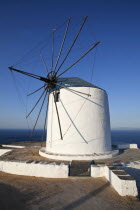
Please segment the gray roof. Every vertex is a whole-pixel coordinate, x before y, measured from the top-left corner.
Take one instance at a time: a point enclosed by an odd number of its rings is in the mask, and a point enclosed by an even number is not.
[[[59,84],[66,87],[91,87],[100,89],[102,89],[98,87],[80,78],[76,77],[69,77],[65,78],[58,78],[57,80],[57,84]],[[57,86],[56,90],[57,89],[60,89],[64,87]]]

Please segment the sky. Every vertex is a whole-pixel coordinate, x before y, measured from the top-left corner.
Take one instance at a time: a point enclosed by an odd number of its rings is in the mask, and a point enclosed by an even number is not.
[[[0,3],[0,92],[0,128],[28,128],[28,123],[32,126],[35,115],[27,122],[26,118],[27,110],[27,102],[30,109],[36,99],[34,95],[29,101],[27,98],[27,91],[40,87],[40,82],[32,81],[24,76],[14,74],[14,77],[8,69],[8,66],[14,65],[17,61],[25,55],[27,56],[23,63],[16,66],[18,68],[26,71],[33,72],[40,75],[45,75],[44,67],[39,60],[39,55],[40,47],[48,65],[50,65],[51,55],[51,33],[52,29],[59,29],[56,39],[56,48],[58,48],[63,33],[66,20],[71,16],[72,22],[72,26],[69,35],[69,39],[66,47],[68,48],[80,24],[85,16],[88,16],[87,24],[85,24],[84,28],[79,37],[77,44],[65,66],[69,65],[84,52],[94,43],[97,41],[101,42],[95,50],[68,73],[64,76],[79,76],[106,90],[108,94],[110,111],[111,125],[112,129],[140,129],[140,0],[73,0],[69,1],[59,0],[1,0]],[[42,128],[42,121],[40,121],[37,128]],[[93,77],[91,82],[91,74],[93,68]],[[57,54],[57,49],[55,52],[55,59]],[[38,60],[36,64],[34,58]],[[28,57],[26,54],[30,52]]]

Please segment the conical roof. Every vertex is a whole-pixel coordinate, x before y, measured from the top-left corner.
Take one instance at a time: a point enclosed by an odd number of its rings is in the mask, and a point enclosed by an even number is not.
[[[78,77],[68,77],[66,78],[58,78],[57,80],[57,84],[59,84],[66,87],[91,87],[101,89],[100,87],[95,86],[95,85],[84,80]],[[59,88],[58,87],[57,85],[57,89],[64,88],[59,86]]]

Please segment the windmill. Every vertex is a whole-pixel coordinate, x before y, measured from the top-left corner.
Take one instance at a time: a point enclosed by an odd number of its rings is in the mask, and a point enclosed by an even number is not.
[[[47,126],[47,141],[45,149],[41,150],[40,154],[48,157],[59,159],[71,159],[70,156],[74,156],[74,159],[87,159],[88,156],[90,160],[94,153],[95,154],[110,152],[111,150],[110,123],[107,94],[104,90],[82,79],[73,77],[67,78],[62,77],[65,73],[91,52],[100,42],[99,41],[95,43],[81,56],[76,60],[71,65],[61,72],[61,68],[66,61],[72,49],[75,44],[86,21],[88,17],[85,17],[82,22],[78,31],[76,34],[74,39],[64,58],[59,65],[59,61],[65,44],[71,20],[70,17],[67,21],[66,27],[58,55],[55,64],[54,61],[54,36],[55,30],[52,31],[52,52],[51,67],[50,72],[47,67],[44,59],[42,55],[40,54],[42,61],[44,64],[47,72],[47,76],[45,77],[17,69],[12,66],[8,69],[23,74],[27,76],[41,81],[44,83],[41,87],[29,94],[29,96],[43,89],[43,91],[41,95],[27,116],[28,118],[43,97],[43,100],[36,120],[33,129],[32,133],[36,127],[37,123],[45,101],[46,97],[48,97],[46,112],[45,116],[43,133],[42,138],[44,138],[46,128]]]

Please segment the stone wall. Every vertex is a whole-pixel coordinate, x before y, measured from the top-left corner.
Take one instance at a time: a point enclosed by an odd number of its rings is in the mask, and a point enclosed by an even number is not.
[[[58,165],[54,162],[55,163],[51,163],[35,161],[30,162],[30,161],[25,162],[9,161],[0,161],[0,171],[6,172],[12,174],[30,176],[40,177],[51,178],[67,178],[69,173],[69,165],[64,165],[66,164],[62,163]]]
[[[122,196],[137,196],[138,194],[137,186],[136,185],[136,181],[128,174],[124,171],[122,167],[118,167],[102,165],[92,165],[91,168],[91,176],[94,177],[105,177],[118,193]]]

